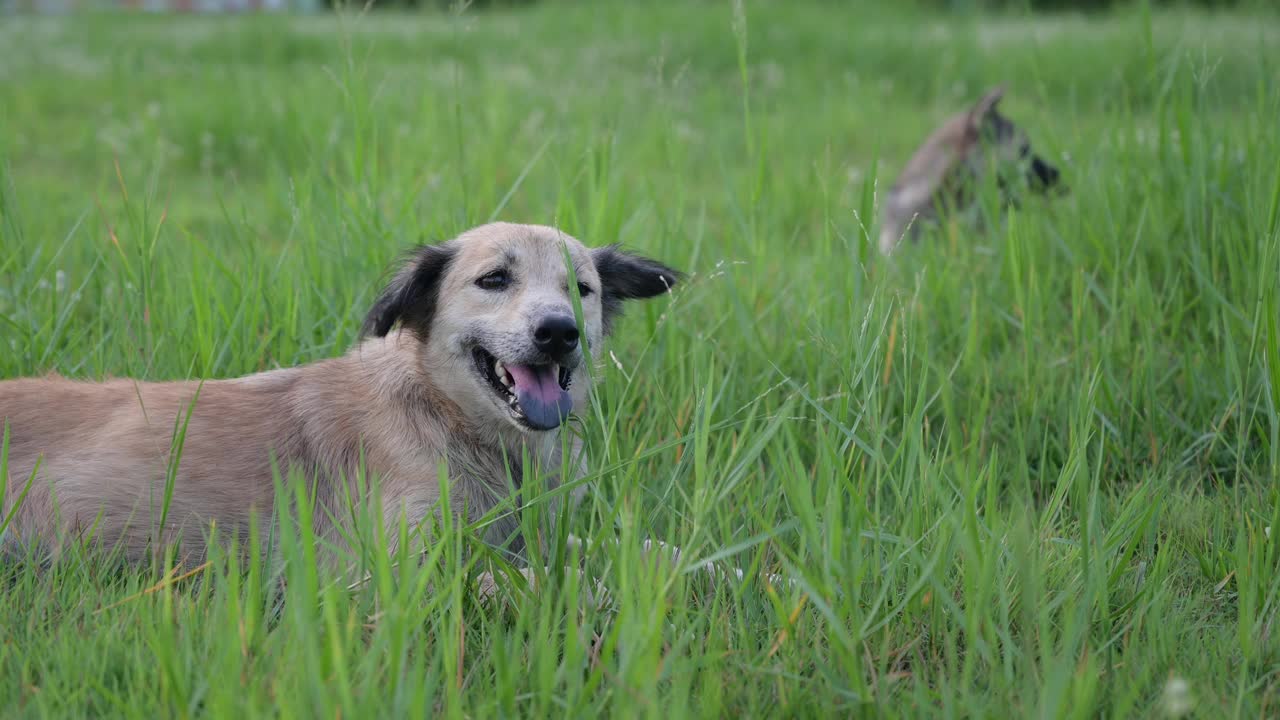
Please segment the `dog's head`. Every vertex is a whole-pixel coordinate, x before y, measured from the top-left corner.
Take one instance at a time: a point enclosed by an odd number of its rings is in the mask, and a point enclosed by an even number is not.
[[[1028,136],[1007,117],[1000,113],[998,105],[1005,92],[1005,87],[999,86],[987,92],[968,112],[966,129],[969,136],[985,152],[995,156],[984,158],[971,154],[971,162],[985,162],[993,159],[1000,168],[1018,168],[1025,176],[1028,186],[1035,190],[1043,192],[1058,185],[1060,177],[1058,169],[1033,152]]]
[[[445,243],[417,248],[373,306],[366,319],[364,333],[385,337],[397,324],[423,344],[422,357],[437,388],[479,421],[505,419],[523,431],[545,431],[558,427],[574,407],[583,405],[589,387],[582,344],[585,339],[593,353],[627,300],[658,296],[673,287],[681,275],[663,264],[619,250],[616,246],[591,249],[567,234],[546,226],[493,223],[474,228]],[[581,297],[581,323],[576,319],[572,289]]]

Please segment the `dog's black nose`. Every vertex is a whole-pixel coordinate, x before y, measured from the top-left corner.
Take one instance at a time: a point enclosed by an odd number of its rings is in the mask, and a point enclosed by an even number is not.
[[[554,359],[560,359],[577,348],[579,337],[579,331],[573,317],[564,315],[555,315],[543,318],[534,331],[534,344],[542,352]]]

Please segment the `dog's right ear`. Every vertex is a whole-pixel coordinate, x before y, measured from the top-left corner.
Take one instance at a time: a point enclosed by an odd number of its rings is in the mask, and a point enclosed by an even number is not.
[[[980,131],[988,116],[995,108],[1006,92],[1006,86],[1002,84],[989,90],[971,109],[968,116],[968,124],[970,131],[976,133]]]
[[[402,267],[380,295],[367,315],[362,330],[362,336],[374,335],[380,337],[386,336],[399,320],[404,326],[424,335],[434,315],[438,299],[439,286],[454,256],[454,250],[446,244],[422,246],[412,251]]]

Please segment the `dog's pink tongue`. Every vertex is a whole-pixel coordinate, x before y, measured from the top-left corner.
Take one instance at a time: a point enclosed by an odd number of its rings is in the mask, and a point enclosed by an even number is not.
[[[560,387],[557,369],[552,365],[532,366],[510,364],[505,367],[513,379],[516,397],[529,423],[539,429],[552,429],[559,425],[572,409],[572,399],[568,392]]]

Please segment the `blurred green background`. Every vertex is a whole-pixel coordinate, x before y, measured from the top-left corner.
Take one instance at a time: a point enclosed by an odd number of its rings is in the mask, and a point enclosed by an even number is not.
[[[164,581],[164,567],[110,574],[89,561],[42,573],[6,570],[0,601],[0,705],[25,715],[596,716],[1183,716],[1256,717],[1274,714],[1280,674],[1280,556],[1266,529],[1280,523],[1280,133],[1280,20],[1265,4],[1127,3],[1027,12],[1025,3],[542,2],[460,9],[182,15],[114,12],[0,16],[0,378],[56,371],[74,377],[223,378],[346,352],[394,257],[410,244],[442,240],[490,218],[557,224],[592,245],[618,241],[691,273],[674,297],[631,309],[602,363],[598,411],[583,422],[595,492],[569,525],[576,534],[620,538],[591,568],[617,595],[612,610],[583,609],[581,589],[565,578],[496,616],[463,601],[466,570],[377,570],[377,581],[357,589],[289,567],[287,590],[224,562],[191,585]],[[934,126],[1000,82],[1010,89],[1001,107],[1064,172],[1068,196],[1033,199],[985,229],[957,222],[886,260],[874,251],[877,206],[905,160]],[[716,593],[695,573],[639,565],[640,538],[658,537],[686,548],[688,562],[708,558],[800,579],[794,588],[751,583]]]

